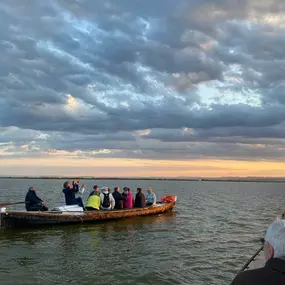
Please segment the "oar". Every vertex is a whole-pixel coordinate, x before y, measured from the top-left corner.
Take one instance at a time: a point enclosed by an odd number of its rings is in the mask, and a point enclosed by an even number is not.
[[[239,272],[241,272],[248,268],[249,264],[255,259],[258,254],[259,256],[259,254],[263,249],[263,244],[256,252],[246,263]]]
[[[25,202],[10,202],[6,203],[0,203],[0,207],[1,207],[12,205],[21,204],[25,204]]]

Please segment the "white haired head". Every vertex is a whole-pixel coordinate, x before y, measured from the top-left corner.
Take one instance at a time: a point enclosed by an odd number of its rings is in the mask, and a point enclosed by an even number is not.
[[[272,254],[268,258],[274,257],[277,258],[281,257],[285,257],[285,220],[279,219],[278,219],[269,226],[266,233],[265,238],[265,242],[269,243],[272,246],[273,250]]]

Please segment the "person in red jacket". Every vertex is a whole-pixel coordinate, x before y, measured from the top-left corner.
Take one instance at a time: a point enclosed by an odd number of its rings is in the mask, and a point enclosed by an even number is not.
[[[277,220],[271,224],[267,230],[265,238],[264,249],[265,260],[266,262],[265,266],[261,268],[244,271],[238,274],[235,278],[231,284],[234,285],[285,285],[285,220]]]
[[[130,188],[126,187],[123,188],[124,191],[122,195],[123,195],[125,199],[123,201],[123,208],[128,209],[130,209],[134,207],[135,202],[132,194]]]

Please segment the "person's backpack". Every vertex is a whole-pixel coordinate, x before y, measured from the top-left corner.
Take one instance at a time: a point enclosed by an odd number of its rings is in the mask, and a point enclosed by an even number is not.
[[[110,200],[109,193],[105,194],[107,193],[103,193],[104,197],[102,205],[104,208],[109,208],[110,206]]]

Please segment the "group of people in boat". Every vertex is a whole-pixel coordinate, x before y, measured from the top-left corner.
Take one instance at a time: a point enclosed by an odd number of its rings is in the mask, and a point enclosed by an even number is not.
[[[113,191],[109,188],[104,186],[100,190],[98,185],[94,185],[93,189],[89,195],[87,201],[86,205],[84,205],[83,200],[83,195],[86,190],[86,183],[79,187],[79,181],[76,180],[71,183],[67,181],[63,184],[63,188],[62,192],[64,193],[66,205],[77,205],[88,211],[111,210],[115,209],[117,210],[124,209],[139,208],[143,208],[148,206],[152,206],[156,205],[156,196],[150,187],[147,190],[146,196],[143,192],[143,189],[139,187],[135,196],[134,197],[129,187],[124,187],[122,194],[119,186],[115,187]],[[26,195],[25,202],[27,211],[47,211],[48,208],[45,202],[37,196],[35,192],[37,188],[33,187],[30,187]]]

